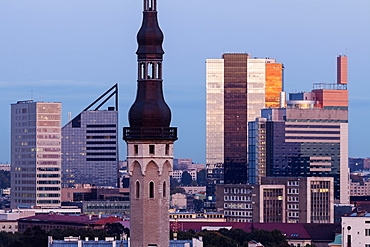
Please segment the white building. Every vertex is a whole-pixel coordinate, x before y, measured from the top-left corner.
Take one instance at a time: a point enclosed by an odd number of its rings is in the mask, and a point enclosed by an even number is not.
[[[342,217],[342,246],[345,247],[350,246],[355,247],[359,246],[366,247],[370,247],[370,213],[358,212],[360,213],[354,213],[349,216]]]
[[[3,210],[1,210],[0,213],[0,231],[10,232],[13,233],[18,231],[18,221],[16,221],[20,218],[32,216],[36,215],[34,211],[18,211],[6,212]]]
[[[179,182],[181,182],[181,180],[183,172],[186,172],[183,170],[173,170],[172,174],[172,178],[178,179],[176,180]],[[193,170],[185,170],[191,175],[192,179],[193,180],[197,181],[197,170],[195,169]]]

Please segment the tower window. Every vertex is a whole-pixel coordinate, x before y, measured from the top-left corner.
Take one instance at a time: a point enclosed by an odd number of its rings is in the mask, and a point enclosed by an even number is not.
[[[165,149],[165,155],[169,155],[169,144],[166,144]]]
[[[154,198],[154,182],[151,181],[149,184],[149,198]]]
[[[155,154],[155,145],[149,145],[149,154]]]
[[[138,145],[134,145],[134,154],[137,155],[138,155]]]
[[[166,181],[164,181],[163,184],[163,197],[166,197]]]
[[[139,181],[136,181],[136,192],[135,190],[136,194],[136,199],[140,198],[140,185]]]

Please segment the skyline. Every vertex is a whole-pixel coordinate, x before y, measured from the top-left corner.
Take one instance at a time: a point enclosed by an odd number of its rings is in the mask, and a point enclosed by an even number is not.
[[[201,2],[190,0],[185,3],[167,0],[159,0],[158,5],[160,25],[165,34],[164,49],[164,89],[166,101],[172,110],[173,118],[171,126],[178,127],[179,139],[175,145],[175,158],[190,158],[199,163],[205,163],[205,59],[210,58],[220,58],[223,52],[246,52],[253,56],[274,58],[285,66],[285,92],[308,91],[312,90],[312,82],[336,82],[336,55],[341,54],[348,55],[350,116],[349,125],[349,157],[369,157],[370,153],[365,144],[370,131],[366,129],[367,116],[363,114],[370,105],[370,97],[365,93],[369,87],[365,83],[370,77],[366,72],[366,65],[370,63],[369,48],[365,46],[370,37],[366,25],[370,20],[366,11],[370,6],[370,2],[362,1],[351,3],[344,1],[307,1],[293,2],[289,0],[249,2],[241,1],[223,2],[206,0]],[[0,3],[0,29],[3,37],[0,41],[0,87],[3,94],[0,101],[0,113],[4,116],[1,125],[0,162],[10,162],[10,104],[32,98],[37,101],[62,102],[62,127],[67,123],[68,112],[72,112],[72,119],[98,96],[117,82],[119,83],[119,132],[122,137],[122,127],[127,126],[127,112],[135,98],[137,69],[136,62],[136,34],[140,26],[142,1],[110,1],[110,4],[95,0],[50,2],[43,0],[14,2],[6,0]],[[120,141],[120,158],[124,159],[126,152],[126,143]]]

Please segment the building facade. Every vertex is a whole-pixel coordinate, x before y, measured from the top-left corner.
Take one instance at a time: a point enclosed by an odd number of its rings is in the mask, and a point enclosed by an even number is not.
[[[237,185],[231,184],[217,185],[217,209],[224,214],[227,222],[248,222],[271,223],[334,223],[334,195],[333,178],[327,177],[265,177],[261,179],[261,184],[241,184]]]
[[[97,186],[101,186],[118,187],[118,164],[119,160],[118,155],[118,112],[113,107],[106,110],[84,111],[67,124],[62,129],[62,177],[63,187],[72,187],[78,184],[91,184]]]
[[[222,59],[207,59],[206,64],[206,155],[206,164],[223,164],[225,172],[224,177],[225,183],[243,183],[247,182],[248,121],[253,121],[260,116],[260,110],[266,107],[278,107],[280,102],[280,93],[283,89],[283,65],[274,59],[262,58],[252,58],[249,54],[233,53],[223,55]]]
[[[289,100],[286,108],[276,108],[262,109],[261,118],[250,123],[251,131],[250,152],[249,161],[253,169],[249,174],[253,181],[259,181],[255,178],[263,176],[295,176],[334,177],[335,198],[337,203],[349,204],[348,138],[348,91],[343,79],[336,84],[328,84],[320,83],[314,84],[314,88],[311,92],[293,93],[289,95]],[[347,57],[339,56],[338,65],[344,74],[343,62]]]
[[[370,214],[365,212],[359,212],[348,215],[348,216],[342,217],[342,246],[346,247],[349,246],[359,246],[370,247]]]
[[[248,161],[248,122],[253,121],[260,116],[260,110],[266,107],[278,107],[280,102],[280,92],[283,91],[283,64],[277,63],[275,59],[251,57],[248,53],[232,53],[223,55],[221,59],[206,59],[206,150],[207,180],[208,184],[207,189],[206,209],[210,211],[215,210],[215,185],[225,183],[247,183],[249,170]]]
[[[60,206],[61,200],[61,103],[55,103],[35,102],[30,100],[28,101],[19,101],[15,104],[11,104],[11,207],[15,208],[30,207],[34,206],[43,207],[55,207]]]

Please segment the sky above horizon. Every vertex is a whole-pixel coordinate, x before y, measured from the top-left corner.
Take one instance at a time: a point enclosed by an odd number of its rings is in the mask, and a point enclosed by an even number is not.
[[[351,1],[347,0],[260,0],[256,1],[234,0],[189,0],[185,1],[169,0],[157,0],[160,26],[165,35],[163,72],[165,97],[173,116],[171,126],[178,127],[179,139],[175,144],[175,158],[192,158],[194,162],[205,163],[205,59],[210,58],[220,58],[222,53],[231,52],[249,53],[253,56],[275,58],[285,66],[285,92],[311,91],[313,82],[336,83],[336,57],[341,54],[348,56],[349,71],[349,157],[370,157],[370,151],[366,140],[370,138],[370,128],[368,128],[370,103],[370,76],[368,72],[370,63],[370,14],[370,0]],[[10,104],[29,99],[48,102],[62,102],[63,125],[67,123],[69,111],[74,117],[115,83],[119,83],[119,96],[120,128],[128,126],[127,113],[136,96],[136,48],[136,34],[140,27],[142,15],[142,0],[51,0],[1,0],[0,5],[0,113],[2,117],[0,124],[0,163],[10,163]],[[120,160],[126,155],[126,144],[120,140]]]

